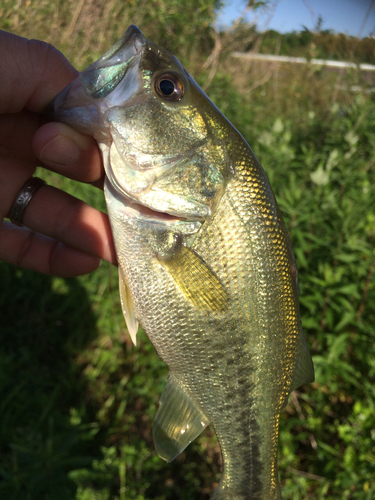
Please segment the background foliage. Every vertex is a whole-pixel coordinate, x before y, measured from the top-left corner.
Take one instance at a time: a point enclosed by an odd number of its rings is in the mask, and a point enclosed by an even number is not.
[[[373,57],[374,41],[351,41],[330,33],[258,34],[255,28],[239,22],[228,32],[219,32],[214,23],[217,0],[170,1],[66,0],[62,1],[0,0],[0,27],[23,36],[44,39],[56,45],[80,69],[95,60],[117,40],[130,23],[138,24],[146,36],[174,52],[207,90],[208,94],[251,144],[267,172],[289,228],[299,268],[303,325],[313,354],[317,381],[294,392],[282,417],[279,462],[283,499],[373,499],[375,495],[375,282],[374,278],[375,198],[375,108],[369,75],[356,71],[335,72],[315,67],[245,61],[232,57],[232,51],[245,49],[343,59]],[[0,263],[0,496],[8,500],[77,500],[208,499],[220,478],[221,457],[215,437],[209,428],[171,464],[164,464],[153,451],[151,425],[168,371],[142,332],[138,348],[131,345],[120,310],[116,270],[105,263],[94,274],[66,280],[25,271]],[[104,210],[103,193],[47,172],[39,172],[52,183]],[[327,49],[323,38],[329,36],[337,41]],[[355,52],[351,43],[371,48]]]

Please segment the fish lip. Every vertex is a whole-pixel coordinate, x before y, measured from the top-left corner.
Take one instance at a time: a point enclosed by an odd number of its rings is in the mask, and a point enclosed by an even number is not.
[[[136,53],[138,54],[142,53],[143,50],[148,41],[144,36],[137,26],[131,24],[125,33],[125,34],[129,32],[129,41],[132,36],[133,38],[133,42]]]
[[[164,212],[158,211],[147,206],[132,199],[125,193],[112,183],[110,179],[106,175],[105,182],[105,186],[108,191],[119,201],[127,208],[129,208],[135,211],[139,214],[139,218],[155,223],[164,223],[183,222],[187,221],[186,217],[178,216]]]
[[[131,25],[124,34],[106,53],[93,63],[89,67],[85,69],[83,73],[89,70],[99,68],[108,65],[113,65],[117,63],[129,61],[134,55],[141,55],[148,41],[136,25]],[[130,49],[131,44],[134,50],[134,54]]]
[[[128,44],[132,38],[134,48],[136,53],[138,54],[142,53],[143,50],[148,41],[138,27],[134,25],[130,25],[126,31],[121,39],[121,49]],[[102,58],[104,60],[106,53]],[[118,53],[116,51],[114,54]]]
[[[106,180],[112,189],[112,194],[116,193],[117,199],[121,199],[125,205],[138,211],[141,217],[147,219],[153,219],[154,223],[157,220],[161,222],[171,222],[175,221],[186,222],[197,222],[202,223],[212,214],[196,214],[187,216],[182,214],[170,213],[166,211],[160,211],[135,199],[130,197],[128,193],[119,186],[114,178],[110,178],[106,176]]]

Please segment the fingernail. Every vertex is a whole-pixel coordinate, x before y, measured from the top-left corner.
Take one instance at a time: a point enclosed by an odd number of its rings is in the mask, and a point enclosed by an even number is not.
[[[64,166],[68,166],[74,163],[77,158],[79,157],[80,151],[78,147],[74,141],[64,136],[59,135],[50,140],[43,148],[40,154],[40,158],[44,163]]]

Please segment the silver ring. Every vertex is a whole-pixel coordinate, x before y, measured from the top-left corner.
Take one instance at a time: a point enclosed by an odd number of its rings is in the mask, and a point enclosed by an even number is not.
[[[32,198],[37,190],[42,186],[47,183],[45,181],[37,177],[31,177],[18,194],[16,200],[13,205],[10,211],[9,216],[10,221],[14,224],[18,226],[23,226],[23,219],[25,211]]]

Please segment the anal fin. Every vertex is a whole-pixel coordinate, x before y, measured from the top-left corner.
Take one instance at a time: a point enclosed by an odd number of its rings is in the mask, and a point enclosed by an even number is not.
[[[167,380],[167,384],[160,400],[160,405],[153,424],[153,437],[156,451],[161,458],[170,462],[180,454],[204,429],[209,423],[208,419],[170,375]]]
[[[119,287],[121,304],[123,313],[128,330],[134,345],[136,345],[136,337],[138,329],[139,323],[135,315],[135,310],[133,301],[130,293],[127,286],[120,266],[118,267],[119,277]]]

